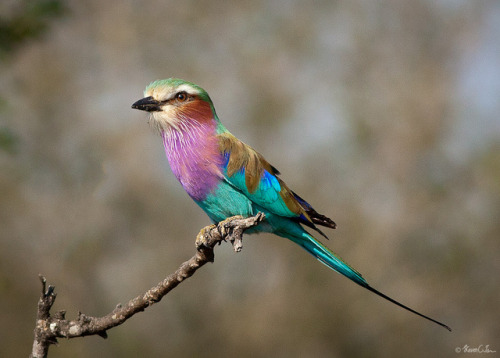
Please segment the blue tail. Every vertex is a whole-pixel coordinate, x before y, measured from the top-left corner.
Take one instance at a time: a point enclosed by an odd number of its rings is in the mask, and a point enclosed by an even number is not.
[[[362,276],[361,274],[351,267],[325,246],[320,243],[316,239],[303,230],[301,235],[288,235],[286,237],[301,246],[307,251],[328,267],[352,280],[361,286],[391,302],[415,314],[433,322],[451,331],[450,327],[440,322],[414,310],[393,299],[370,286]]]
[[[365,288],[368,284],[361,274],[341,259],[337,255],[306,232],[304,232],[300,238],[292,237],[291,240],[303,247],[307,251],[328,267],[352,280]]]

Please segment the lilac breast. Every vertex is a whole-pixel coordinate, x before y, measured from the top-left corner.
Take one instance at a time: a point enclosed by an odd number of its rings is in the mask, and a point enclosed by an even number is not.
[[[178,130],[171,127],[162,133],[163,142],[165,150],[169,163],[174,174],[188,194],[195,200],[199,201],[203,201],[210,192],[214,190],[217,185],[223,177],[222,170],[223,158],[220,153],[218,143],[215,132],[215,121],[212,123],[202,123],[195,121],[190,122],[184,121]]]

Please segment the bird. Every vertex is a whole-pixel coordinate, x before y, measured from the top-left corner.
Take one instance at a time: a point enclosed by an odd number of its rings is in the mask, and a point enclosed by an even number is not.
[[[131,105],[133,109],[149,112],[149,123],[162,138],[165,153],[173,173],[187,193],[215,224],[237,215],[249,217],[261,212],[265,215],[264,221],[252,229],[251,233],[260,232],[267,232],[286,238],[299,245],[326,266],[366,289],[402,308],[452,331],[450,327],[399,302],[372,287],[359,272],[349,265],[305,229],[315,230],[321,236],[327,237],[318,226],[335,229],[337,225],[333,220],[318,212],[305,200],[288,187],[280,177],[280,172],[259,153],[229,132],[217,116],[213,102],[206,91],[196,84],[177,78],[169,78],[151,82],[144,91],[144,97]]]

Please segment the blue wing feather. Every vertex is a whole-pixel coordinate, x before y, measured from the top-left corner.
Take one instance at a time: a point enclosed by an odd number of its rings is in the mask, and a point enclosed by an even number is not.
[[[280,194],[281,186],[277,178],[266,170],[264,170],[257,187],[255,191],[251,192],[247,188],[245,179],[246,171],[244,167],[239,171],[230,176],[228,175],[226,166],[224,173],[226,181],[243,193],[253,202],[271,212],[278,215],[286,217],[298,217],[298,215],[289,209]]]

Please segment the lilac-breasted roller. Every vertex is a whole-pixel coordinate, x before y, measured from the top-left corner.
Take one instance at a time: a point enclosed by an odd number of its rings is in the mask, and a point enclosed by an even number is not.
[[[256,232],[269,232],[288,239],[299,245],[328,267],[350,279],[361,286],[405,309],[451,330],[447,325],[422,314],[398,302],[370,286],[360,273],[351,267],[304,229],[303,225],[325,236],[316,225],[335,229],[336,224],[329,218],[319,213],[307,202],[289,188],[279,177],[279,171],[265,160],[263,156],[231,134],[219,120],[212,102],[206,91],[194,84],[180,79],[171,78],[164,80],[156,80],[146,87],[143,98],[133,104],[132,108],[147,111],[150,115],[150,124],[157,129],[162,138],[167,158],[174,174],[190,197],[206,212],[214,224],[236,215],[246,217],[253,216],[260,212],[265,214],[265,220],[252,230]]]

